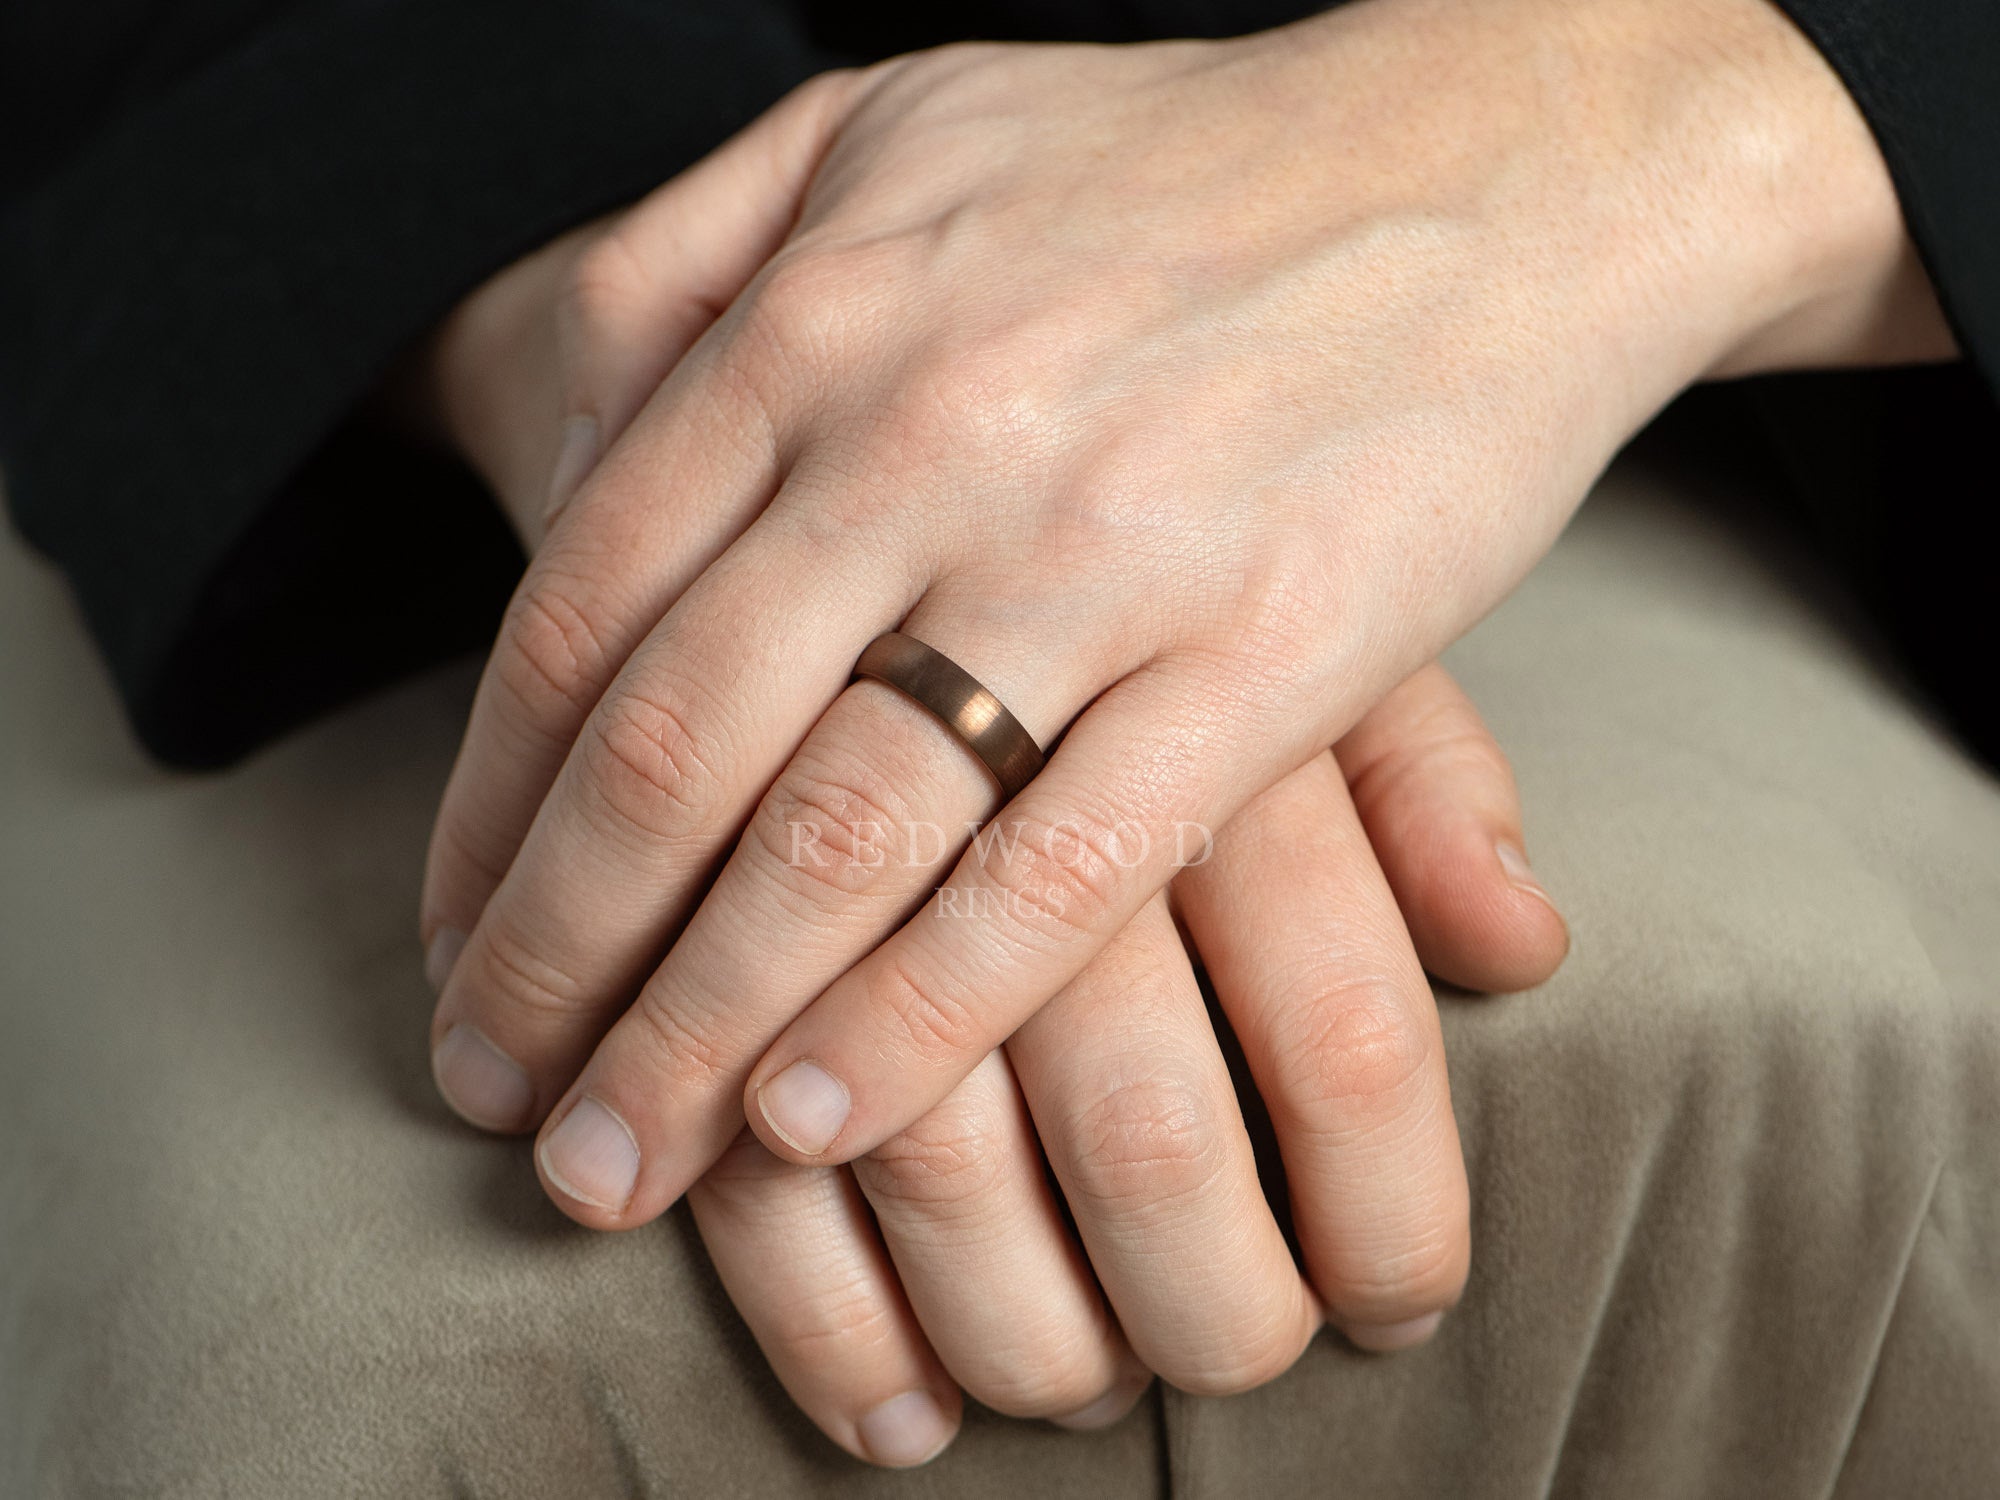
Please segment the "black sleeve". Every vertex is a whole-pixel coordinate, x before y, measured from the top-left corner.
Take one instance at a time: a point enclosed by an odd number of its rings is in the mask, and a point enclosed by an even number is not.
[[[1988,527],[2000,496],[2000,0],[1776,0],[1838,72],[1870,125],[1895,183],[1905,219],[1967,361],[1928,369],[1791,375],[1751,382],[1745,391],[1792,483],[1785,505],[1858,595],[1914,685],[1975,753],[2000,768],[2000,705],[1986,664],[1995,643]]]
[[[409,344],[484,276],[568,227],[655,187],[823,65],[785,0],[212,0],[174,6],[40,2],[9,9],[0,33],[0,458],[17,527],[67,572],[141,741],[170,763],[216,764],[380,679],[487,639],[520,559],[495,510],[465,475],[353,420],[356,405]]]
[[[2000,4],[1993,0],[1776,0],[1841,76],[1873,131],[1897,189],[1906,221],[1965,354],[1993,391],[2000,394]]]

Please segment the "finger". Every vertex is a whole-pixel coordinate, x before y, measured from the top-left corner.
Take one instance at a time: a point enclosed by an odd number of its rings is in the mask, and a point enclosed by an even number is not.
[[[578,256],[558,318],[558,347],[565,401],[560,441],[549,479],[548,520],[560,512],[583,479],[699,336],[716,321],[785,239],[835,126],[863,85],[862,75],[842,69],[807,81],[717,150],[634,205]]]
[[[996,799],[990,776],[968,750],[922,708],[882,684],[864,681],[850,686],[818,721],[765,794],[722,871],[630,1008],[620,1015],[550,1116],[536,1155],[557,1204],[584,1223],[607,1228],[642,1222],[665,1210],[707,1167],[742,1124],[742,1090],[751,1068],[779,1033],[821,992],[898,928],[934,887],[971,827],[986,818]],[[1033,672],[1031,662],[992,649],[1017,633],[927,602],[903,624],[1005,693],[1031,729],[1060,723],[1069,706],[1096,691],[1088,656],[1077,652],[1057,671]],[[568,905],[594,896],[586,888],[559,898]],[[656,889],[662,877],[650,871],[636,878]]]
[[[762,511],[779,483],[778,461],[765,414],[743,386],[700,377],[692,357],[661,392],[658,430],[643,422],[597,470],[587,497],[573,506],[533,559],[510,604],[485,668],[433,833],[421,904],[421,928],[431,980],[440,989],[486,903],[513,862],[528,829],[592,710],[617,672],[668,610]]]
[[[1138,1356],[1167,1382],[1202,1395],[1240,1392],[1275,1377],[1295,1361],[1321,1322],[1321,1308],[1303,1280],[1263,1193],[1230,1076],[1187,956],[1162,897],[1156,897],[1055,1000],[1025,1023],[1008,1044],[1032,1108],[1035,1125],[1106,1294]]]
[[[1568,928],[1526,863],[1519,798],[1508,761],[1470,701],[1442,666],[1421,669],[1392,692],[1335,747],[1358,813],[1425,967],[1445,981],[1474,990],[1509,992],[1531,988],[1551,976],[1568,952]]]
[[[892,554],[855,536],[818,548],[805,546],[780,516],[765,517],[687,592],[594,710],[511,866],[488,902],[443,990],[432,1025],[441,1087],[463,1112],[493,1128],[522,1128],[544,1117],[694,907],[702,887],[759,796],[842,686],[860,649],[901,613]],[[488,1073],[506,1070],[515,1087],[511,1117],[472,1113],[452,1072],[472,1047]],[[724,1148],[735,1127],[712,1112],[701,1163],[677,1184],[678,1193]],[[866,576],[888,591],[872,598],[853,585]],[[617,1143],[615,1132],[594,1141],[591,1152]]]
[[[933,1354],[903,1294],[851,1174],[845,1169],[802,1169],[774,1159],[747,1133],[689,1195],[691,1211],[723,1285],[790,1397],[835,1443],[868,1462],[899,1468],[921,1464],[950,1444],[962,1415],[960,1393]]]
[[[989,1055],[937,1109],[852,1166],[917,1318],[943,1365],[968,1394],[1007,1416],[1052,1418],[1080,1428],[1107,1425],[1131,1409],[1152,1379],[1128,1348],[1050,1190],[1038,1142],[1004,1052]]]
[[[836,982],[776,1040],[751,1073],[744,1106],[753,1128],[775,1153],[800,1162],[850,1160],[927,1111],[982,1057],[1072,979],[1172,874],[1178,819],[1217,822],[1243,794],[1237,780],[1274,753],[1250,710],[1174,670],[1150,666],[1125,678],[1077,720],[1046,769],[974,840],[943,887],[898,931]]]
[[[427,864],[419,925],[433,988],[441,988],[487,900],[503,878],[586,717],[625,660],[683,592],[762,510],[780,482],[773,412],[762,403],[754,382],[732,373],[720,341],[704,340],[657,393],[643,369],[645,340],[635,324],[631,342],[577,410],[598,425],[594,448],[609,449],[611,431],[628,425],[636,402],[655,401],[658,414],[593,463],[589,507],[573,506],[544,542],[513,598],[480,684],[461,750],[443,798]],[[636,279],[641,258],[670,254],[677,244],[697,260],[710,298],[684,303],[669,318],[685,334],[770,237],[773,225],[790,224],[806,174],[853,74],[808,84],[685,178],[692,185],[647,201],[587,276]],[[677,267],[656,264],[651,285],[672,284]],[[502,1087],[498,1115],[516,1112]],[[610,290],[589,293],[593,304],[612,301]]]
[[[1364,1347],[1390,1349],[1424,1339],[1462,1290],[1470,1254],[1468,1194],[1435,1004],[1332,756],[1323,755],[1250,803],[1218,836],[1213,858],[1180,877],[1182,911],[1274,1124],[1291,1190],[1292,1215],[1308,1270],[1334,1321]]]

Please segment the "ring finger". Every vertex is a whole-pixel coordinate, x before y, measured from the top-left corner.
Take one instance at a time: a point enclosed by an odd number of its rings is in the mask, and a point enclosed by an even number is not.
[[[1008,1045],[1043,1144],[1107,1296],[1138,1355],[1167,1381],[1199,1394],[1247,1390],[1290,1367],[1321,1322],[1320,1306],[1301,1275],[1263,1193],[1234,1088],[1187,955],[1162,896],[1154,898],[1059,996],[1022,1026]]]
[[[865,1460],[896,1468],[923,1463],[947,1445],[958,1429],[961,1393],[938,1361],[907,1302],[850,1170],[799,1167],[777,1160],[747,1130],[689,1195],[690,1208],[724,1287],[795,1404],[837,1444]]]
[[[990,1053],[949,1098],[916,1124],[852,1165],[916,1315],[947,1370],[969,1393],[994,1410],[1017,1417],[1051,1417],[1075,1426],[1102,1426],[1127,1411],[1152,1378],[1127,1346],[1051,1191],[1041,1149],[1004,1051]]]
[[[811,1000],[898,927],[929,894],[966,834],[994,809],[994,785],[973,755],[926,712],[887,687],[866,681],[851,685],[830,707],[774,782],[713,886],[632,1006],[614,1024],[544,1126],[537,1159],[555,1200],[579,1221],[606,1228],[642,1222],[665,1210],[708,1166],[740,1126],[743,1083],[766,1047]],[[1040,739],[1099,688],[1090,661],[1075,652],[1058,672],[1035,673],[1000,662],[996,686]],[[912,633],[991,672],[972,645],[1026,637],[1003,620],[971,629],[969,612],[925,602],[908,621]],[[787,1101],[806,1129],[841,1102],[814,1092],[809,1073]]]

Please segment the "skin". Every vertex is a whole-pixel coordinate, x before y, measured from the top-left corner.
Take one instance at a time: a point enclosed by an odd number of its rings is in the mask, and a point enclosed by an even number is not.
[[[1535,562],[1619,443],[1694,379],[1786,366],[1934,357],[1950,349],[1864,124],[1815,53],[1761,0],[1371,0],[1260,38],[1122,48],[951,48],[811,84],[716,156],[575,252],[569,319],[675,265],[674,338],[635,323],[601,379],[569,377],[567,422],[526,424],[482,466],[541,468],[562,507],[515,597],[440,815],[422,923],[444,985],[433,1030],[442,1084],[465,1106],[465,1059],[484,1059],[483,1125],[541,1129],[537,1162],[557,1203],[599,1228],[644,1223],[689,1189],[729,1287],[795,1395],[836,1440],[881,1462],[916,1462],[948,1438],[959,1383],[1007,1411],[1116,1413],[1150,1368],[1192,1389],[1242,1389],[1294,1359],[1326,1307],[1361,1342],[1404,1342],[1463,1285],[1464,1188],[1432,1012],[1408,940],[1443,974],[1475,956],[1526,977],[1553,964],[1559,924],[1511,950],[1464,913],[1537,900],[1500,862],[1514,816],[1502,771],[1424,808],[1371,801],[1428,727],[1461,752],[1481,735],[1421,669]],[[841,828],[988,818],[992,789],[907,703],[846,675],[869,638],[900,625],[967,665],[1046,742],[1068,731],[1048,770],[1000,815],[1025,854],[888,847],[879,871]],[[1296,1195],[1304,1276],[1246,1189],[1247,1150],[1166,904],[1170,880],[1280,1129]],[[947,1294],[973,1275],[1059,1289],[1019,1358]],[[759,1299],[793,1256],[748,1203],[783,1201],[792,1221],[839,1227],[815,1272],[838,1296]],[[986,1161],[975,1198],[1005,1233],[955,1236],[911,1207],[939,1161]],[[1085,1265],[1019,1167],[1040,1136],[1128,1346],[1091,1297]],[[780,855],[801,820],[845,854],[829,876]],[[1213,862],[1174,879],[1178,823],[1221,829]],[[501,400],[440,393],[449,428]],[[846,1370],[799,1349],[878,1352]],[[1013,1260],[967,1265],[989,1237]]]
[[[1369,1348],[1418,1342],[1461,1289],[1469,1246],[1463,1178],[1423,966],[1470,989],[1518,990],[1546,979],[1567,949],[1567,932],[1544,891],[1514,858],[1521,846],[1520,808],[1506,761],[1463,693],[1435,666],[1413,675],[1340,744],[1246,808],[1171,893],[1182,928],[1202,927],[1214,983],[1253,1060],[1295,1171],[1295,1216],[1312,1249],[1305,1277],[1279,1249],[1208,1020],[1190,985],[1182,938],[1151,912],[928,1116],[846,1170],[805,1169],[773,1158],[747,1131],[689,1193],[696,1219],[729,1290],[787,1388],[830,1437],[878,1463],[931,1455],[955,1429],[961,1387],[997,1410],[1095,1427],[1124,1415],[1160,1367],[1191,1389],[1237,1390],[1288,1364],[1327,1310]],[[634,408],[714,317],[694,270],[664,237],[642,259],[628,250],[637,227],[665,231],[693,211],[698,178],[675,182],[632,215],[585,227],[515,264],[465,301],[401,384],[399,402],[483,471],[531,550],[577,474],[564,476],[562,414]],[[1176,1116],[1164,1097],[1176,1081],[1187,1158],[1122,1163],[1077,1141],[1115,1118],[1119,1141],[1144,1146],[1135,1122]],[[1388,1088],[1370,1065],[1370,1033],[1350,1023],[1344,1044],[1324,1040],[1339,1015],[1377,1017],[1417,1038],[1407,1078]],[[1320,1089],[1350,1073],[1355,1102],[1330,1112],[1281,1072],[1287,1050],[1321,1057]],[[1313,1144],[1313,1126],[1343,1110],[1392,1123],[1330,1152]],[[1065,1224],[1047,1182],[1037,1122],[1044,1122],[1083,1245]],[[616,232],[626,279],[604,280],[593,257]],[[933,759],[963,758],[925,719],[911,718]],[[496,881],[472,877],[455,891],[475,912]],[[1208,1158],[1217,1170],[1190,1191],[1168,1180]]]

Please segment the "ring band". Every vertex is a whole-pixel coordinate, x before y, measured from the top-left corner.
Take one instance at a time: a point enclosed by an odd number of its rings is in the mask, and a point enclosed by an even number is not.
[[[1044,768],[1046,758],[1032,736],[999,699],[950,658],[913,637],[890,631],[873,640],[856,663],[853,677],[875,680],[897,690],[935,717],[976,756],[1000,786],[1004,799],[1011,800]]]

